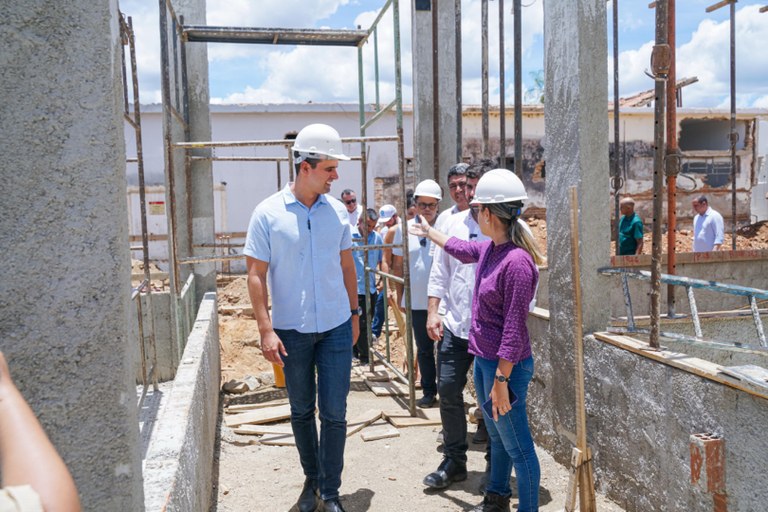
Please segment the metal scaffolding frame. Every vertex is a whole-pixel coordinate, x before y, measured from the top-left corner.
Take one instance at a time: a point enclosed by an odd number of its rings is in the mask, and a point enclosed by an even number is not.
[[[131,299],[136,305],[141,363],[142,390],[138,403],[140,409],[147,392],[148,384],[151,379],[154,391],[158,391],[157,366],[157,356],[154,323],[152,311],[152,292],[149,262],[149,238],[147,224],[147,217],[141,119],[135,40],[132,22],[132,18],[120,13],[121,48],[124,104],[124,118],[135,130],[136,154],[136,159],[127,159],[137,162],[139,191],[141,232],[142,244],[135,249],[142,250],[144,271],[144,278],[140,284],[132,290]],[[130,66],[133,95],[133,116],[131,116],[129,104],[128,91],[126,55],[125,50],[126,44],[129,48]],[[145,298],[146,306],[149,313],[147,317],[149,323],[147,336],[145,333],[142,306],[142,293]],[[151,350],[152,364],[147,372],[147,349],[145,345],[147,337],[149,341],[149,349]]]
[[[170,0],[159,0],[162,68],[162,89],[166,192],[169,208],[168,222],[171,289],[177,309],[182,277],[181,265],[214,261],[225,261],[244,257],[240,255],[204,257],[182,257],[182,252],[191,253],[194,245],[190,228],[190,242],[184,251],[180,248],[177,234],[178,216],[176,205],[176,185],[174,177],[174,163],[176,158],[184,158],[187,189],[184,197],[188,204],[192,161],[197,159],[218,160],[215,156],[206,157],[190,156],[189,150],[222,147],[269,146],[284,146],[288,152],[289,172],[293,173],[292,153],[289,149],[293,140],[274,140],[223,142],[194,142],[190,140],[188,85],[186,70],[186,43],[220,43],[337,46],[358,47],[358,62],[360,137],[342,139],[343,142],[361,142],[360,158],[362,174],[363,203],[367,205],[367,144],[385,141],[397,141],[398,169],[400,179],[401,211],[406,212],[405,167],[403,132],[401,53],[400,44],[399,0],[387,0],[368,30],[345,30],[221,27],[185,25],[182,17],[176,15]],[[394,31],[395,99],[382,109],[379,103],[377,26],[391,6]],[[363,46],[372,36],[374,41],[376,60],[376,113],[366,121],[362,53]],[[409,368],[413,367],[413,348],[409,267],[408,256],[408,236],[403,236],[406,319],[406,333],[402,333],[405,340]],[[384,137],[366,137],[366,129],[393,109],[396,113],[396,135]],[[411,415],[415,415],[415,385],[413,371],[408,374],[409,388],[409,408]],[[181,135],[183,142],[174,142],[174,134]],[[285,161],[284,157],[271,157],[266,160]],[[366,260],[368,248],[362,245]]]

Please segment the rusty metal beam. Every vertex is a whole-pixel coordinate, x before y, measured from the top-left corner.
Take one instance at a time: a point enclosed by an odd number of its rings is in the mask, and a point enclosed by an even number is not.
[[[358,47],[370,34],[367,30],[300,29],[280,28],[258,28],[188,25],[183,27],[184,40],[191,42],[273,44],[292,45],[339,46]]]

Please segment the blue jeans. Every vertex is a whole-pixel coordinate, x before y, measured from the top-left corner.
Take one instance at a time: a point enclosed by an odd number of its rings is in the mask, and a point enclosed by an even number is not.
[[[530,357],[515,364],[510,375],[509,388],[519,397],[510,412],[503,416],[499,415],[498,423],[484,413],[491,446],[491,472],[486,491],[503,496],[511,496],[510,482],[511,470],[514,465],[517,482],[519,501],[518,512],[538,511],[538,494],[540,479],[540,467],[527,419],[526,402],[528,387],[534,372],[534,359]],[[486,401],[490,394],[499,361],[475,357],[474,370],[476,390],[481,403]]]
[[[467,425],[464,404],[463,391],[467,381],[467,374],[473,360],[473,355],[468,353],[468,340],[455,335],[445,326],[442,340],[438,344],[438,390],[440,397],[440,409],[441,419],[444,435],[444,456],[462,464],[466,464],[467,458]]]
[[[304,473],[307,478],[317,481],[321,497],[325,500],[338,497],[341,478],[346,437],[346,400],[349,392],[352,354],[352,334],[351,321],[347,320],[339,326],[324,333],[300,333],[294,330],[274,330],[285,346],[288,356],[282,356],[291,412],[291,424]],[[318,406],[321,426],[319,440],[315,416],[316,401]]]
[[[374,316],[373,316],[371,329],[373,334],[377,339],[381,334],[383,329],[386,304],[383,291],[379,291],[377,295],[374,310]]]

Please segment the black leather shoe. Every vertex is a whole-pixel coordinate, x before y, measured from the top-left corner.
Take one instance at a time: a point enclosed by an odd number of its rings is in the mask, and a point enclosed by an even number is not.
[[[482,504],[472,509],[472,512],[510,512],[510,497],[504,497],[500,495],[492,493],[487,493],[484,498]]]
[[[424,485],[431,488],[440,489],[446,488],[453,482],[466,480],[467,476],[466,465],[458,463],[446,457],[442,462],[436,471],[426,476],[423,481]]]
[[[477,429],[472,438],[472,444],[485,444],[488,440],[488,434],[486,426],[485,421],[479,419]]]
[[[297,504],[298,512],[314,512],[317,510],[319,502],[320,502],[317,481],[306,478]]]
[[[324,512],[345,512],[345,510],[342,506],[338,498],[332,498],[324,501],[324,509],[323,507]]]

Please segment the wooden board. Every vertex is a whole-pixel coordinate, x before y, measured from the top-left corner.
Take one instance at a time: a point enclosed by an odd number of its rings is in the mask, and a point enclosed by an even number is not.
[[[400,428],[414,426],[422,426],[441,425],[441,420],[439,408],[431,408],[427,409],[416,409],[416,417],[411,417],[409,411],[405,410],[383,411],[382,414],[386,420],[394,426]]]
[[[387,424],[379,426],[366,428],[361,434],[361,438],[365,441],[371,441],[388,438],[399,437],[401,432],[392,426]]]
[[[281,405],[287,404],[289,399],[285,398],[268,402],[260,403],[246,404],[232,405],[225,408],[225,412],[230,414],[239,413]]]
[[[408,387],[395,381],[383,382],[373,382],[366,379],[365,382],[371,391],[377,396],[404,396],[408,395]]]
[[[358,432],[367,426],[381,418],[382,414],[381,409],[370,409],[347,422],[347,437],[348,437]]]
[[[253,435],[292,434],[292,429],[290,424],[278,425],[254,425],[246,424],[234,429],[234,433],[242,435]]]
[[[386,370],[377,370],[373,372],[367,371],[362,373],[362,377],[367,380],[371,382],[387,382],[393,380],[393,376]]]
[[[246,424],[257,424],[268,423],[286,419],[290,417],[290,406],[286,404],[280,406],[264,408],[239,414],[225,416],[224,420],[227,427],[234,428]]]
[[[272,434],[270,435],[266,435],[259,439],[260,444],[268,445],[281,446],[295,446],[296,442],[293,434]]]

